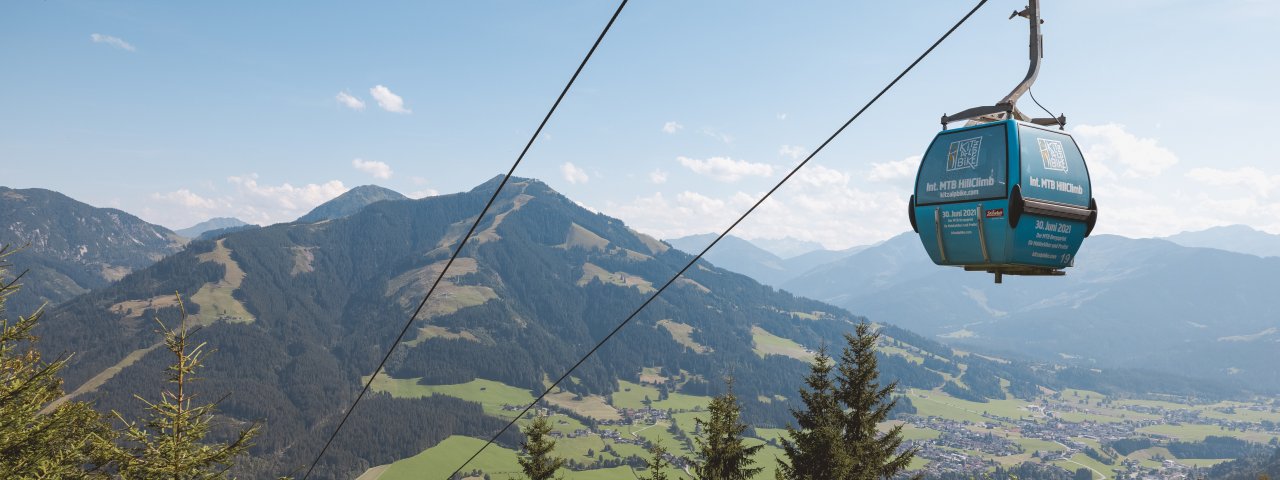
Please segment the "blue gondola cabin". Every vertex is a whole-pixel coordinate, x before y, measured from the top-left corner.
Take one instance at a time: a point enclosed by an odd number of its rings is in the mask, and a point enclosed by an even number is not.
[[[1080,245],[1096,223],[1097,207],[1093,199],[1087,166],[1078,146],[1068,133],[1024,122],[1005,120],[945,131],[938,133],[922,159],[909,209],[911,224],[932,260],[938,265],[961,266],[967,270],[994,273],[998,284],[1004,275],[1063,275],[1062,269],[1071,266]]]

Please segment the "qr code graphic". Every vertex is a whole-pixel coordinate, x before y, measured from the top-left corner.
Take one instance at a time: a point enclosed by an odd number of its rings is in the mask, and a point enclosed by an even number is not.
[[[963,169],[977,169],[979,162],[982,137],[971,138],[952,142],[949,146],[947,161],[947,171],[953,171]]]
[[[1041,138],[1038,141],[1044,169],[1058,171],[1065,173],[1068,171],[1068,167],[1063,145],[1061,141]]]

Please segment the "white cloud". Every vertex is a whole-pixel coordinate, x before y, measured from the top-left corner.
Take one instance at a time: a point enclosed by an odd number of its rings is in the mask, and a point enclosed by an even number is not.
[[[806,179],[781,189],[766,201],[732,232],[737,236],[747,238],[769,238],[788,237],[821,243],[832,248],[843,248],[882,241],[910,229],[906,215],[906,191],[869,191],[851,185],[851,175],[824,168],[810,170],[805,167],[795,179]],[[670,198],[658,192],[619,204],[612,202],[603,208],[604,214],[617,216],[633,228],[660,238],[676,238],[698,233],[721,232],[760,198],[764,193],[735,192],[725,196],[709,195],[705,193],[686,191]]]
[[[821,165],[809,165],[797,173],[794,180],[812,187],[830,187],[846,185],[849,183],[851,177],[847,174],[834,169],[828,168]]]
[[[662,216],[662,212],[671,208],[671,205],[666,199],[662,192],[656,192],[651,195],[638,197],[628,203],[619,205],[613,202],[609,202],[609,210],[621,212],[626,212],[624,214],[615,216],[622,219],[634,227],[637,223],[631,219],[638,218],[650,219]],[[664,233],[663,238],[668,237]]]
[[[1208,213],[1202,222],[1204,227],[1233,224],[1246,224],[1258,229],[1273,233],[1280,232],[1280,202],[1262,200],[1256,197],[1243,196],[1214,198],[1208,195],[1199,195],[1194,198],[1195,202],[1201,203],[1202,210]]]
[[[135,47],[121,38],[97,33],[92,33],[90,36],[92,42],[97,43],[102,43],[124,50],[132,52],[136,51]]]
[[[684,128],[684,126],[674,121],[668,121],[662,126],[662,131],[668,134],[673,134],[680,130]]]
[[[576,166],[570,162],[565,162],[560,168],[563,178],[571,184],[586,183],[589,181],[589,177],[586,171]]]
[[[768,177],[773,174],[773,166],[768,164],[747,162],[742,160],[734,160],[727,157],[714,157],[704,160],[694,159],[682,156],[677,158],[680,164],[698,174],[705,175],[722,182],[734,182],[745,176],[753,176]]]
[[[175,191],[163,193],[151,193],[151,199],[166,202],[171,202],[186,208],[192,209],[209,210],[215,209],[221,206],[220,202],[206,198],[194,193],[187,189],[183,188]]]
[[[799,160],[804,157],[809,153],[808,150],[802,147],[789,145],[782,145],[779,150],[779,156],[788,157],[794,160]]]
[[[1123,125],[1106,124],[1104,125],[1081,125],[1072,129],[1073,135],[1082,148],[1085,157],[1089,164],[1091,173],[1107,176],[1121,175],[1128,178],[1148,178],[1158,175],[1178,163],[1178,158],[1169,150],[1158,145],[1154,138],[1140,138],[1127,131]]]
[[[779,113],[775,115],[778,120],[785,120],[789,117],[787,113]]]
[[[421,190],[412,192],[406,195],[410,198],[416,199],[420,199],[439,195],[439,191],[435,189],[429,189]]]
[[[1157,138],[1140,137],[1118,125],[1082,126],[1074,132],[1089,164],[1093,193],[1102,209],[1095,234],[1117,234],[1132,237],[1157,237],[1220,225],[1243,224],[1280,234],[1280,168],[1273,158],[1260,158],[1252,165],[1240,163],[1218,164],[1219,159],[1205,159],[1204,166],[1186,165]],[[733,232],[743,238],[792,238],[815,241],[834,249],[869,244],[909,231],[905,206],[913,187],[910,181],[917,171],[919,156],[904,157],[900,160],[868,163],[846,170],[814,164],[805,167]],[[764,193],[733,191],[723,185],[709,184],[691,191],[654,193],[602,205],[602,212],[625,220],[631,227],[663,239],[723,230]],[[724,158],[701,160],[682,158],[682,165],[708,177],[743,178],[744,162]]]
[[[233,201],[236,206],[234,214],[243,220],[253,223],[266,224],[293,220],[318,205],[345,193],[348,189],[341,181],[333,180],[319,184],[310,183],[305,185],[295,186],[287,182],[279,185],[264,185],[259,183],[257,173],[244,176],[231,176],[226,179],[237,189]]]
[[[734,137],[728,134],[720,132],[716,130],[709,128],[704,128],[699,131],[703,134],[710,137],[722,142],[726,144],[730,144],[734,142]]]
[[[259,183],[257,173],[248,175],[227,177],[226,181],[232,188],[220,190],[209,182],[199,182],[209,191],[198,194],[187,188],[181,188],[174,191],[151,193],[146,204],[135,208],[139,214],[150,221],[164,225],[188,225],[216,216],[235,217],[250,223],[265,225],[294,220],[316,206],[349,190],[340,181],[334,180],[317,184],[312,183],[295,186],[289,182],[276,185],[266,185]]]
[[[370,89],[370,93],[381,108],[389,112],[398,113],[411,113],[412,111],[404,106],[404,102],[403,98],[389,90],[388,88],[382,85],[377,85]]]
[[[1097,126],[1082,125],[1071,131],[1084,151],[1092,182],[1092,191],[1099,204],[1100,213],[1096,233],[1117,234],[1132,237],[1155,237],[1231,224],[1245,224],[1264,230],[1275,231],[1280,228],[1280,203],[1269,199],[1272,193],[1280,190],[1280,175],[1255,166],[1239,166],[1231,168],[1197,167],[1172,174],[1179,164],[1178,155],[1159,145],[1158,139],[1137,137],[1118,124]]]
[[[677,197],[677,201],[680,206],[703,215],[716,213],[729,214],[723,210],[727,202],[699,194],[695,192],[686,191],[681,193]]]
[[[352,162],[353,167],[378,179],[391,179],[393,172],[389,165],[381,161],[372,161],[364,160],[360,158],[355,158]]]
[[[334,97],[338,102],[351,109],[356,110],[363,110],[366,105],[363,101],[355,97],[344,91],[339,93]]]
[[[921,156],[917,155],[900,160],[880,163],[873,163],[870,171],[868,175],[868,179],[874,181],[893,181],[914,178],[918,170],[921,160]]]
[[[653,184],[661,184],[665,183],[668,179],[668,173],[660,169],[656,169],[649,173],[649,178]]]
[[[734,230],[733,234],[747,238],[769,238],[788,237],[819,242],[833,249],[875,243],[910,229],[905,212],[908,189],[898,185],[870,184],[875,190],[855,184],[861,178],[848,172],[817,165],[810,165],[801,170],[788,185],[778,191]],[[636,229],[664,239],[712,231],[718,232],[726,228],[761,197],[764,192],[751,193],[739,191],[728,194],[712,194],[708,191],[683,191],[673,197],[665,196],[660,192],[621,203],[610,203],[603,208],[605,214],[619,217]]]
[[[1227,170],[1212,168],[1194,168],[1186,174],[1187,178],[1198,181],[1210,186],[1223,187],[1243,187],[1264,198],[1269,197],[1271,191],[1280,187],[1280,175],[1269,175],[1260,169],[1253,167],[1242,167],[1237,169]]]

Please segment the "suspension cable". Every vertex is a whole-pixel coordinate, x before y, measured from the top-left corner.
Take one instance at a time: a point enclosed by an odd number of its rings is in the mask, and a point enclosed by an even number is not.
[[[834,132],[762,197],[656,291],[581,358],[531,403],[512,419],[451,474],[445,478],[450,478],[459,473],[472,461],[560,384],[574,371],[589,358],[706,254],[712,248],[760,206],[765,201],[875,103],[956,30],[989,1],[980,0],[977,5],[948,30],[849,119]]]
[[[532,135],[467,232],[461,239],[451,256],[430,287],[419,304],[387,351],[384,357],[365,383],[363,388],[330,436],[302,479],[307,480],[349,418],[354,409],[369,390],[373,382],[382,370],[390,357],[447,273],[450,268],[498,197],[503,188],[508,182],[582,71],[628,2],[628,0],[622,0],[606,25]]]

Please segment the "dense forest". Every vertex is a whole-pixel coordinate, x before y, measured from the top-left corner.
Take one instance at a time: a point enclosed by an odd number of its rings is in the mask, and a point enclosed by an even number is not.
[[[1242,458],[1229,462],[1225,462],[1208,469],[1208,477],[1225,480],[1258,480],[1264,478],[1280,478],[1280,449],[1272,444],[1271,448],[1254,452]]]
[[[210,359],[201,394],[223,399],[222,414],[237,422],[262,422],[266,428],[238,473],[245,476],[281,475],[307,462],[382,357],[458,240],[497,184],[497,178],[469,192],[412,200],[376,202],[350,216],[313,223],[299,222],[229,232],[212,239],[191,242],[183,251],[52,310],[40,330],[47,352],[76,352],[64,373],[68,385],[79,385],[132,355],[140,358],[84,397],[103,408],[138,409],[127,401],[140,382],[165,366],[149,318],[176,316],[175,307],[155,299],[175,293],[191,299],[189,310],[204,320],[199,335],[221,354]],[[693,257],[628,229],[621,221],[586,210],[536,180],[514,179],[448,276],[433,308],[428,308],[389,361],[382,374],[434,385],[489,379],[541,394],[545,379],[557,377]],[[752,425],[781,428],[792,421],[790,402],[760,401],[778,396],[793,398],[808,367],[807,354],[837,341],[865,318],[758,283],[747,277],[700,263],[650,305],[560,387],[579,395],[608,395],[649,367],[682,381],[662,385],[665,391],[711,396],[725,393],[721,378],[733,375],[743,417]],[[907,388],[934,389],[977,402],[1006,398],[1000,380],[1008,381],[1011,395],[1031,399],[1044,387],[1080,386],[1108,393],[1134,386],[1213,398],[1233,391],[1130,372],[1064,369],[1020,359],[998,360],[963,353],[882,321],[878,326],[885,342],[917,353],[923,364],[898,355],[877,354],[881,377]],[[347,478],[373,465],[414,454],[453,434],[488,437],[502,425],[476,405],[445,397],[395,398],[376,393],[362,404],[317,471],[318,478]],[[799,349],[786,354],[763,354],[757,343],[761,334],[794,342]],[[240,286],[220,297],[212,294],[235,272],[244,272]],[[514,448],[520,436],[512,432],[498,441]],[[894,413],[915,411],[905,399]],[[945,381],[943,374],[957,375],[961,384]],[[687,328],[683,338],[671,326]]]
[[[424,290],[424,285],[465,227],[497,182],[490,182],[470,192],[421,200],[378,202],[349,217],[317,223],[294,223],[228,233],[213,241],[193,241],[186,249],[111,285],[52,310],[41,331],[48,351],[77,351],[65,374],[69,385],[78,385],[136,351],[145,355],[86,397],[104,408],[133,409],[124,398],[164,364],[158,351],[142,351],[158,341],[144,318],[174,316],[173,307],[145,300],[176,292],[189,298],[223,280],[229,267],[205,258],[221,248],[246,276],[232,295],[252,317],[252,322],[216,321],[198,332],[220,354],[210,359],[202,393],[223,400],[222,413],[240,421],[263,421],[266,427],[242,472],[246,476],[284,473],[306,462],[387,348]],[[632,231],[617,220],[585,210],[537,181],[518,179],[500,198],[497,213],[481,222],[480,235],[461,255],[475,266],[450,277],[448,295],[478,295],[483,301],[426,313],[418,322],[456,335],[423,336],[399,347],[384,373],[395,378],[419,378],[429,384],[459,383],[482,378],[540,392],[543,378],[558,376],[691,257]],[[761,285],[748,277],[703,265],[666,292],[562,386],[581,395],[616,392],[618,379],[633,379],[647,366],[684,376],[683,392],[708,396],[723,392],[722,376],[735,374],[744,417],[753,424],[781,427],[791,419],[787,404],[756,402],[757,396],[794,395],[808,362],[754,351],[753,328],[815,348],[838,339],[862,319],[846,312]],[[453,433],[487,437],[500,426],[475,405],[448,398],[394,399],[376,394],[360,407],[317,471],[322,478],[346,478],[375,463],[409,456]],[[881,356],[884,377],[928,389],[941,384],[941,375],[899,358]],[[688,340],[683,345],[659,320],[691,326]],[[214,318],[227,306],[192,303],[193,314]],[[519,436],[512,433],[500,442],[513,447]],[[395,417],[447,420],[388,421]]]

